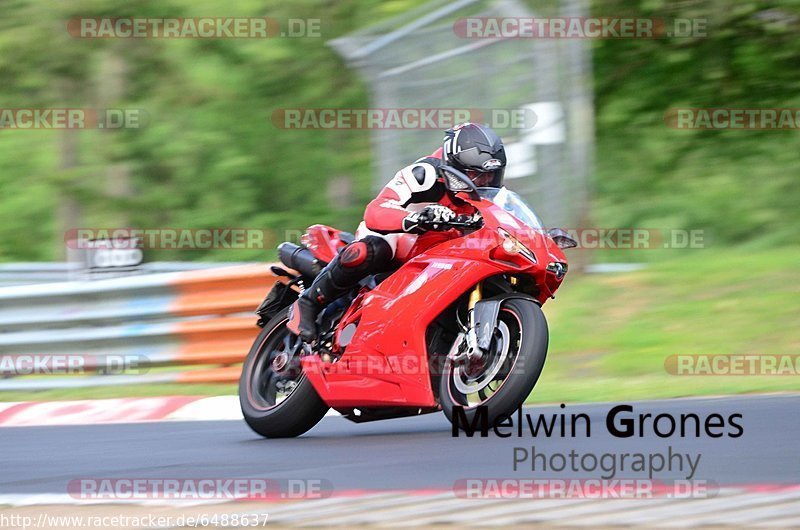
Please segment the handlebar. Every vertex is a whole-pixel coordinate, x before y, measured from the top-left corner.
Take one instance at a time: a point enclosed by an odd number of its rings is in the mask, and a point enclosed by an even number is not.
[[[474,229],[480,228],[483,224],[483,220],[481,216],[463,215],[458,215],[455,220],[445,223],[441,223],[442,228],[455,228]]]

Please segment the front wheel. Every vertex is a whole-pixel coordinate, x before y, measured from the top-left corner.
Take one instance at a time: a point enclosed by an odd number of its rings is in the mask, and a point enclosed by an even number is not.
[[[286,329],[288,308],[281,311],[267,323],[256,339],[244,362],[239,387],[240,404],[246,423],[257,433],[268,438],[296,437],[309,430],[321,420],[329,408],[322,400],[300,368],[299,359],[291,353],[297,338]]]
[[[448,359],[440,383],[440,399],[443,410],[450,421],[454,421],[454,406],[462,407],[468,426],[473,425],[479,406],[486,406],[489,425],[493,426],[499,418],[510,415],[523,404],[538,380],[545,362],[549,338],[546,320],[540,306],[531,300],[520,298],[508,298],[502,302],[490,347],[479,359],[467,359],[457,362]]]

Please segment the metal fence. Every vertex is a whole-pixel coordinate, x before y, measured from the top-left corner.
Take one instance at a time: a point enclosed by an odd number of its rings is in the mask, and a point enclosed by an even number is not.
[[[580,39],[495,38],[466,38],[453,28],[457,21],[466,17],[585,17],[585,0],[557,0],[525,3],[515,0],[459,0],[445,5],[436,1],[386,22],[332,41],[331,45],[364,75],[371,89],[372,108],[401,108],[526,109],[535,113],[538,122],[531,128],[494,126],[506,143],[508,156],[507,185],[527,198],[549,225],[578,226],[587,216],[588,182],[592,164],[593,140],[593,116],[590,88],[591,68],[587,41]],[[442,134],[440,130],[418,129],[377,129],[373,135],[377,174],[376,187],[384,185],[397,170],[440,145]]]

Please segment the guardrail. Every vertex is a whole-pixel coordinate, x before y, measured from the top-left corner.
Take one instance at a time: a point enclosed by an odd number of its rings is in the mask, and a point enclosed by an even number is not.
[[[202,383],[234,382],[238,379],[241,363],[259,330],[253,312],[275,281],[268,264],[248,264],[182,272],[142,275],[95,281],[49,283],[0,288],[0,390],[23,390],[171,382]],[[124,367],[130,370],[114,375],[112,369]],[[74,366],[59,366],[65,362],[76,362]]]
[[[21,262],[17,263],[0,263],[0,286],[11,285],[20,285],[53,282],[61,282],[79,279],[84,275],[83,267],[80,263],[60,262]],[[146,263],[139,265],[137,273],[145,275],[170,272],[181,272],[221,267],[219,263],[178,261],[174,262],[159,261]],[[226,265],[237,265],[245,263],[229,263]]]

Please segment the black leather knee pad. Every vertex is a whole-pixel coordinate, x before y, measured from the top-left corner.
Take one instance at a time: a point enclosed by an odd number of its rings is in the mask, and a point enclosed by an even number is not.
[[[363,239],[352,243],[341,250],[334,258],[320,273],[309,288],[305,290],[301,297],[312,301],[318,305],[323,305],[341,296],[354,287],[363,279],[369,275],[387,271],[391,265],[393,254],[391,247],[384,239],[374,236],[368,236]]]
[[[370,248],[370,258],[372,262],[371,273],[383,272],[389,269],[393,258],[392,248],[386,240],[380,237],[374,236],[367,236],[361,240]]]
[[[368,236],[343,248],[335,260],[338,266],[331,267],[331,278],[338,285],[350,285],[356,283],[368,275],[385,271],[389,268],[392,260],[392,253],[391,246],[382,238],[375,236]]]

